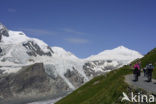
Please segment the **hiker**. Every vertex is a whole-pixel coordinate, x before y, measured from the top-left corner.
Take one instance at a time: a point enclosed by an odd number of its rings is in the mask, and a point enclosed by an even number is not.
[[[152,74],[154,67],[151,63],[147,65],[147,70],[146,68],[147,72],[147,82],[151,82],[152,80]]]
[[[132,81],[138,81],[138,77],[140,76],[140,67],[138,61],[134,66],[134,71],[133,72],[134,76],[134,80]]]

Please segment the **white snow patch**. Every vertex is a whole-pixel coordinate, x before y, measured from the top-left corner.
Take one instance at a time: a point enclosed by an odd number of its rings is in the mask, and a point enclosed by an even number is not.
[[[60,47],[51,47],[54,52],[54,55],[58,56],[62,58],[67,58],[70,59],[68,58],[75,59],[79,59],[77,57],[70,52],[67,51]]]
[[[0,68],[3,72],[4,70],[3,74],[8,73],[14,73],[18,72],[21,68],[22,67],[2,67]]]
[[[41,101],[29,103],[27,104],[54,104],[62,98],[56,98],[58,99],[44,101]]]

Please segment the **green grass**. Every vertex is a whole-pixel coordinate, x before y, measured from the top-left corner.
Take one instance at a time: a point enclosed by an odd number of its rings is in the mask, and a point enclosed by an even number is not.
[[[128,94],[132,91],[138,93],[136,92],[144,91],[140,89],[134,89],[129,86],[124,81],[124,76],[128,74],[132,73],[132,71],[129,66],[123,66],[122,68],[115,70],[105,75],[103,75],[96,77],[84,85],[79,88],[75,91],[59,101],[55,104],[131,104],[128,102],[121,102],[122,94],[122,92],[126,92]],[[151,63],[155,63],[156,61],[156,49],[154,49],[146,55],[141,60],[143,68],[146,64]],[[153,73],[153,78],[156,78],[156,68]],[[134,64],[134,62],[131,63]]]
[[[153,78],[156,79],[156,48],[153,49],[153,50],[148,53],[141,59],[141,63],[142,67],[145,67],[148,63],[152,63],[154,66]]]
[[[141,64],[144,68],[146,65],[146,64],[150,63],[154,63],[152,64],[156,65],[156,48],[154,49],[145,55],[141,60]]]

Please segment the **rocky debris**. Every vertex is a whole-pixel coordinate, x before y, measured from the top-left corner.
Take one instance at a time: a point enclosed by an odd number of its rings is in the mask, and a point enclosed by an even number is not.
[[[45,71],[44,67],[42,63],[36,63],[36,64],[29,66],[23,67],[19,72],[10,74],[8,75],[0,75],[0,104],[7,104],[7,102],[11,100],[14,101],[14,99],[21,99],[25,100],[26,99],[37,98],[41,98],[47,96],[55,96],[59,94],[66,93],[69,89],[68,90],[68,86],[58,75],[54,80],[49,77]]]

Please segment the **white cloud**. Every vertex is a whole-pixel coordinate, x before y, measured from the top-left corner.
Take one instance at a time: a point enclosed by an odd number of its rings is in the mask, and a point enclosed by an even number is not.
[[[43,29],[27,28],[19,28],[19,30],[23,30],[22,31],[30,33],[34,35],[60,35],[64,34],[65,35],[69,35],[69,33],[73,35],[75,34],[78,35],[82,35],[87,33],[77,31],[69,28],[67,28],[61,29],[64,31],[51,31]]]
[[[56,32],[42,29],[32,29],[28,28],[24,28],[20,30],[22,30],[22,31],[30,33],[34,35],[56,35],[58,33]]]
[[[66,33],[77,34],[84,34],[86,33],[76,31],[68,28],[69,29],[65,28],[67,29],[64,29],[64,31],[54,31],[42,29],[27,28],[17,28],[20,30],[24,31],[26,33],[34,35],[56,35],[54,36],[58,35],[56,36],[62,36],[63,33],[65,37],[64,40],[64,41],[75,44],[85,44],[89,42],[89,40],[82,38],[65,38],[69,35]]]
[[[77,31],[73,29],[69,28],[64,28],[63,30],[64,32],[76,34],[81,35],[85,34],[87,33]]]
[[[8,12],[13,12],[11,13],[16,12],[16,9],[12,8],[8,8]]]
[[[79,44],[84,44],[90,42],[86,39],[78,38],[67,38],[65,39],[67,42]]]

